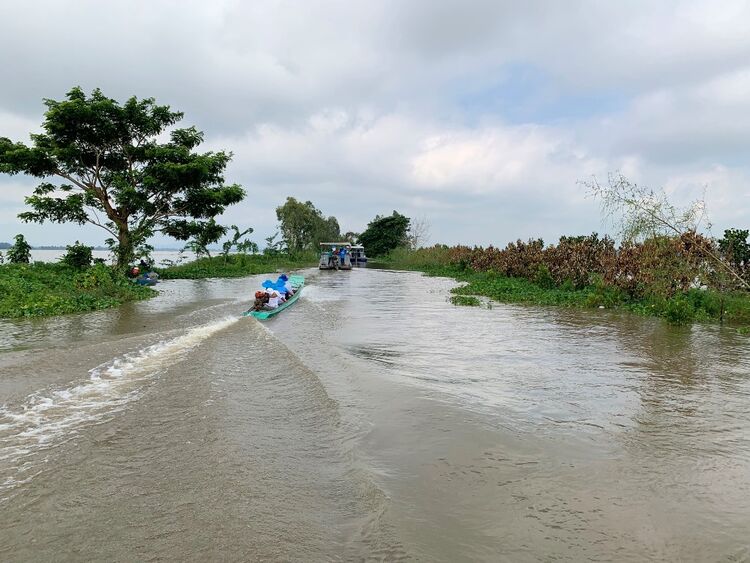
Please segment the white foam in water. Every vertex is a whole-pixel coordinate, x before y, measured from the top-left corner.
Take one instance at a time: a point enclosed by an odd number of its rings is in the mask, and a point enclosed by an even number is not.
[[[303,298],[308,301],[319,303],[336,301],[340,301],[341,297],[337,292],[325,289],[319,286],[311,285],[305,285],[303,292]]]
[[[59,390],[47,390],[30,395],[19,408],[0,407],[0,491],[27,481],[29,475],[23,475],[31,469],[28,458],[40,450],[59,445],[74,437],[77,429],[81,424],[98,420],[113,413],[138,396],[146,383],[186,352],[214,334],[236,323],[240,319],[233,317],[194,328],[183,335],[148,347],[97,367],[90,371],[88,380],[76,386]]]

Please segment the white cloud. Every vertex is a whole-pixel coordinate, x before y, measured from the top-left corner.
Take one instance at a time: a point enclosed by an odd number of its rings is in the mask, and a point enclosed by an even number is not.
[[[750,123],[750,3],[736,0],[717,5],[704,0],[617,3],[586,0],[566,2],[492,0],[300,2],[249,3],[227,0],[214,2],[50,1],[0,4],[0,62],[8,77],[0,92],[0,135],[22,140],[40,124],[44,97],[60,98],[71,86],[100,87],[111,97],[150,96],[186,112],[186,122],[207,131],[207,148],[227,148],[235,153],[226,178],[246,185],[250,198],[226,213],[226,220],[256,227],[259,239],[274,230],[274,209],[289,195],[312,201],[326,213],[338,216],[344,229],[360,230],[373,215],[397,209],[411,215],[433,216],[432,240],[501,243],[517,237],[591,231],[601,225],[595,206],[575,181],[617,169],[639,182],[667,186],[677,199],[688,199],[698,185],[709,184],[708,201],[714,222],[740,224],[750,213],[746,187],[750,169],[746,161]],[[5,210],[22,206],[24,180],[0,178],[0,204]],[[0,223],[0,241],[25,226],[9,224],[5,212]],[[75,226],[36,231],[38,235],[79,232]],[[527,110],[522,119],[512,113],[514,103]]]

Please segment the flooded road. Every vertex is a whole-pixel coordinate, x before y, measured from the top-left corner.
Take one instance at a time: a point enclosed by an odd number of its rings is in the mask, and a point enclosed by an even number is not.
[[[291,309],[265,323],[237,316],[264,276],[239,280],[167,281],[159,285],[160,297],[114,310],[42,320],[0,323],[0,561],[60,560],[205,560],[636,561],[742,561],[750,559],[750,339],[718,326],[670,327],[659,321],[610,312],[494,305],[491,309],[459,308],[447,303],[452,280],[370,269],[339,273],[310,271],[302,298]]]

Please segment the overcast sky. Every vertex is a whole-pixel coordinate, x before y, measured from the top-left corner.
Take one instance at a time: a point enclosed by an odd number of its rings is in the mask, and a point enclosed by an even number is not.
[[[289,195],[311,201],[327,215],[337,216],[343,230],[361,231],[374,216],[394,210],[430,221],[432,242],[502,245],[518,238],[541,237],[551,243],[561,235],[608,231],[597,206],[577,181],[619,170],[636,182],[666,189],[675,202],[688,202],[705,192],[715,235],[728,227],[750,227],[750,1],[507,1],[501,0],[255,1],[43,1],[0,2],[0,135],[23,141],[42,123],[43,98],[60,99],[75,84],[123,100],[129,96],[152,97],[185,113],[184,125],[194,124],[206,133],[205,150],[224,148],[235,153],[225,179],[244,185],[249,197],[226,213],[221,221],[255,228],[257,243],[276,229],[275,209]],[[94,227],[21,224],[16,216],[36,182],[30,178],[0,176],[0,242],[22,231],[32,244],[102,243],[107,235]],[[156,244],[177,246],[162,238]]]

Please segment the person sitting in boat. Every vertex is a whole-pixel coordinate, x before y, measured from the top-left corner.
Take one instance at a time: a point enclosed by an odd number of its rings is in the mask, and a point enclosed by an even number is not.
[[[269,297],[266,306],[271,309],[277,309],[282,302],[280,295],[276,290],[270,289],[266,291]]]
[[[261,311],[265,309],[269,301],[269,297],[267,293],[263,291],[255,291],[255,301],[252,310],[257,311]]]
[[[287,299],[292,296],[295,292],[293,287],[287,275],[284,273],[279,276],[277,283],[277,287],[283,287],[283,289],[286,294]]]
[[[282,303],[286,301],[286,296],[285,292],[280,290],[272,283],[268,285],[264,281],[265,290],[271,298],[275,297],[279,299],[279,303]]]

